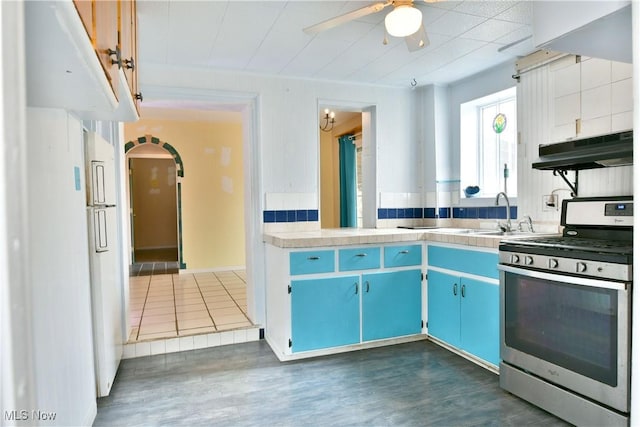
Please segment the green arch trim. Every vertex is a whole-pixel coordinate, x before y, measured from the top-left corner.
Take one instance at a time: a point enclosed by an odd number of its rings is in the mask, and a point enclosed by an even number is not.
[[[148,135],[137,138],[134,143],[134,141],[127,142],[124,146],[125,153],[136,147],[138,145],[144,144],[150,142],[154,144],[159,145],[164,149],[170,153],[174,159],[177,167],[177,175],[180,177],[184,177],[184,165],[180,155],[176,149],[173,146],[166,142],[162,143],[159,138]]]
[[[184,166],[181,157],[176,149],[171,145],[165,142],[161,144],[159,138],[147,135],[138,138],[134,141],[128,141],[124,146],[125,154],[138,145],[144,144],[150,141],[151,143],[159,145],[171,154],[176,164],[176,172],[179,177],[184,177]],[[178,234],[179,256],[179,269],[186,269],[187,267],[184,261],[183,249],[182,226],[182,192],[181,183],[177,181],[177,193],[178,203],[177,207],[178,223]]]

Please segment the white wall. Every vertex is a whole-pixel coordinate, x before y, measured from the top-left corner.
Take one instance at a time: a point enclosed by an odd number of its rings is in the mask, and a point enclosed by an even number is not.
[[[27,113],[28,167],[29,239],[30,255],[28,264],[31,275],[31,317],[33,328],[33,341],[34,377],[36,400],[34,409],[57,412],[55,421],[46,425],[91,425],[96,413],[95,386],[91,322],[89,269],[83,157],[82,123],[62,110],[28,108]],[[74,167],[80,168],[80,189],[75,188]]]
[[[261,145],[263,170],[262,181],[264,193],[318,193],[318,101],[322,100],[323,105],[348,105],[376,106],[377,126],[378,191],[416,191],[419,184],[415,178],[419,163],[417,136],[411,120],[416,101],[410,89],[403,89],[364,85],[348,84],[209,71],[200,69],[184,69],[148,66],[141,70],[141,80],[148,86],[153,86],[154,98],[158,87],[191,89],[196,88],[211,92],[213,97],[233,93],[257,94],[259,98],[259,138]]]
[[[26,98],[24,88],[25,73],[23,51],[24,41],[23,32],[24,22],[22,2],[0,2],[0,26],[3,31],[0,47],[0,128],[3,144],[0,153],[0,409],[1,425],[17,424],[4,419],[5,412],[34,407],[35,395],[33,388],[33,377],[29,272],[26,260],[28,259],[27,225],[24,220],[27,214],[27,175],[26,166],[25,108]]]
[[[509,61],[468,78],[455,83],[451,84],[449,88],[449,117],[448,126],[450,134],[450,147],[449,164],[450,172],[449,176],[438,174],[438,179],[460,179],[460,105],[471,100],[476,99],[515,86],[517,82],[511,76],[515,73],[514,62]]]

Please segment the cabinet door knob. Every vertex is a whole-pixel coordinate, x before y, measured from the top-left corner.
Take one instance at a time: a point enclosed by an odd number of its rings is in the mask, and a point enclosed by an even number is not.
[[[398,253],[402,254],[408,254],[409,252],[409,250],[403,250]]]
[[[134,95],[135,99],[142,101],[143,101],[143,96],[141,92],[139,92]]]
[[[354,283],[355,287],[355,293],[357,296],[358,292],[358,282],[356,282]]]
[[[310,256],[306,258],[311,261],[313,261],[321,259],[317,256]]]
[[[120,47],[116,46],[115,50],[111,49],[107,49],[106,52],[109,56],[114,56],[115,54],[115,59],[111,58],[111,62],[113,65],[117,64],[118,68],[122,68],[122,63],[121,52]]]
[[[124,67],[128,69],[135,70],[135,61],[133,57],[132,57],[128,59],[124,59]]]
[[[360,253],[355,256],[359,257],[366,257],[367,255],[367,253]]]
[[[454,283],[453,286],[453,295],[456,296],[457,296],[457,283]]]
[[[465,287],[464,283],[461,287],[461,295],[464,299],[465,295]]]
[[[368,293],[370,289],[370,285],[369,281],[367,281],[365,282],[366,288],[366,292]]]

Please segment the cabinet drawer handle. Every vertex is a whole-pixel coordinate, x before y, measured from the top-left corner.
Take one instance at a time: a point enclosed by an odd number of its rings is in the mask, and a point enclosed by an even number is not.
[[[465,285],[463,284],[461,288],[461,295],[464,299],[465,295]]]
[[[355,293],[357,296],[358,292],[358,282],[356,282],[354,283],[355,287]]]
[[[457,296],[457,283],[454,283],[453,286],[453,295],[456,296]]]
[[[402,254],[408,254],[409,252],[409,250],[403,250],[398,253]]]
[[[366,286],[366,292],[368,293],[370,289],[370,286],[369,281],[367,281],[365,282]]]
[[[367,255],[367,253],[360,253],[355,256],[359,257],[366,257]]]
[[[311,256],[307,258],[308,260],[313,261],[318,260],[321,258],[318,256]]]

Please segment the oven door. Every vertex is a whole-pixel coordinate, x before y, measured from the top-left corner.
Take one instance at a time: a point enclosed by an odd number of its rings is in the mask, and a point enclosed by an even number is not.
[[[545,273],[500,264],[500,284],[501,358],[504,362],[621,411],[629,413],[630,363],[630,302],[631,284]]]

